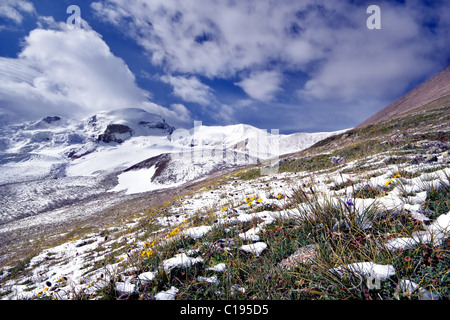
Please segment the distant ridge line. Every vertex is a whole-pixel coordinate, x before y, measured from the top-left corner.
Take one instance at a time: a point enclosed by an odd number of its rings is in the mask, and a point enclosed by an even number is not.
[[[442,106],[442,104],[432,104],[430,103],[446,96],[450,96],[450,66],[447,66],[444,70],[424,82],[420,85],[409,92],[369,118],[356,127],[363,127],[380,121],[387,120],[412,111],[424,106],[428,104],[427,109],[429,109]],[[448,101],[449,99],[444,99],[441,101]]]

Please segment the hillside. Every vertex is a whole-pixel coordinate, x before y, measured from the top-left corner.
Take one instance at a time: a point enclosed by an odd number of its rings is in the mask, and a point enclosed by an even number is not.
[[[384,300],[397,299],[450,299],[450,240],[450,168],[449,142],[450,104],[444,103],[427,110],[418,109],[401,117],[353,129],[324,139],[305,150],[282,157],[270,175],[261,174],[265,164],[255,164],[156,194],[138,195],[103,212],[93,224],[78,224],[34,240],[35,252],[16,251],[21,258],[17,263],[12,260],[0,272],[1,285],[0,293],[4,299],[116,299],[124,300],[179,299],[225,300],[230,299],[342,299]]]

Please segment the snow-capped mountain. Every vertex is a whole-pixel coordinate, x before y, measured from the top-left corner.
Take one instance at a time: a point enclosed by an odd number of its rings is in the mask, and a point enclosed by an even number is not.
[[[39,213],[99,194],[118,192],[132,194],[176,186],[206,176],[210,173],[238,166],[242,166],[304,149],[334,133],[300,133],[289,135],[279,135],[247,125],[217,126],[201,126],[197,122],[191,130],[175,129],[159,116],[136,107],[99,113],[81,121],[57,116],[50,116],[34,122],[7,126],[0,129],[0,189],[2,210],[0,221],[4,222]]]

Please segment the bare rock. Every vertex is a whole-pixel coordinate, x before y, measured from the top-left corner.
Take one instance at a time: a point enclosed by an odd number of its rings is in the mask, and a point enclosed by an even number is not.
[[[287,258],[280,261],[279,265],[286,269],[290,268],[298,264],[309,264],[313,262],[316,256],[317,252],[317,245],[307,245],[296,250],[292,255]]]

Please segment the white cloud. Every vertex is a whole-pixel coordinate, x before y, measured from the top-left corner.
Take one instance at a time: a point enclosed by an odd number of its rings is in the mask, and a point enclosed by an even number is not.
[[[142,104],[143,108],[149,112],[159,115],[165,119],[169,124],[178,128],[190,128],[193,126],[193,122],[191,112],[182,104],[173,104],[168,108],[159,105],[149,101],[147,101]]]
[[[189,78],[181,76],[172,76],[166,75],[161,77],[161,81],[170,84],[173,88],[173,94],[187,102],[192,102],[197,103],[201,105],[206,105],[210,104],[214,100],[214,96],[210,87],[202,83],[195,76],[190,76]]]
[[[413,82],[442,69],[443,58],[450,54],[447,43],[448,35],[449,8],[441,1],[435,6],[409,1],[403,5],[381,0],[377,3],[381,8],[382,30],[368,30],[366,26],[367,14],[367,5],[341,1],[286,0],[282,1],[211,1],[203,2],[184,0],[136,0],[132,2],[123,0],[104,0],[93,3],[92,7],[98,16],[111,23],[134,39],[151,55],[153,64],[162,66],[170,73],[183,73],[214,78],[234,78],[243,72],[255,73],[238,83],[250,97],[257,99],[273,99],[277,92],[276,88],[280,81],[275,77],[266,83],[268,87],[256,88],[261,82],[255,72],[271,70],[274,62],[279,71],[301,72],[310,76],[304,87],[299,87],[300,99],[334,99],[344,101],[365,97],[392,97],[398,95]],[[423,26],[424,20],[437,25],[432,34]]]
[[[247,94],[249,96],[254,99],[268,102],[274,99],[275,94],[281,89],[280,86],[282,82],[282,76],[279,72],[275,71],[265,71],[261,72],[252,73],[248,78],[234,84],[241,87]]]
[[[23,16],[24,13],[30,14],[35,12],[34,6],[31,2],[23,0],[2,0],[2,3],[0,3],[0,16],[12,20],[18,24],[22,23],[24,17]]]
[[[388,3],[382,3],[382,29],[373,31],[363,28],[353,28],[352,25],[359,22],[352,17],[358,17],[357,7],[347,7],[350,26],[330,31],[328,25],[317,24],[316,19],[315,32],[316,40],[327,44],[326,48],[328,52],[320,67],[309,73],[310,79],[299,92],[301,97],[307,99],[337,99],[343,101],[350,101],[361,98],[394,97],[400,94],[414,81],[439,69],[434,69],[439,64],[429,55],[435,45],[433,37],[428,37],[410,8],[397,7]]]
[[[176,72],[202,75],[208,77],[229,77],[240,71],[262,64],[275,57],[291,60],[295,49],[302,47],[304,51],[298,55],[297,60],[288,62],[302,63],[311,58],[311,45],[304,41],[293,39],[286,29],[295,19],[295,8],[305,6],[294,0],[286,0],[280,3],[265,1],[211,1],[203,2],[174,0],[150,1],[137,0],[132,2],[121,0],[109,0],[93,3],[92,7],[99,17],[115,25],[134,39],[151,54],[153,64],[163,65],[172,73]],[[284,53],[286,46],[290,52]]]
[[[62,115],[89,115],[98,111],[129,107],[136,107],[149,108],[163,112],[168,116],[166,120],[170,123],[171,118],[179,120],[178,110],[171,111],[148,101],[150,94],[137,86],[134,76],[124,61],[114,55],[98,33],[88,29],[81,29],[69,30],[64,23],[56,24],[51,21],[47,21],[52,25],[54,29],[35,29],[24,39],[22,51],[16,59],[6,58],[0,58],[0,104],[2,113],[14,113],[18,119],[33,119],[51,114]],[[181,115],[186,116],[186,112]]]

